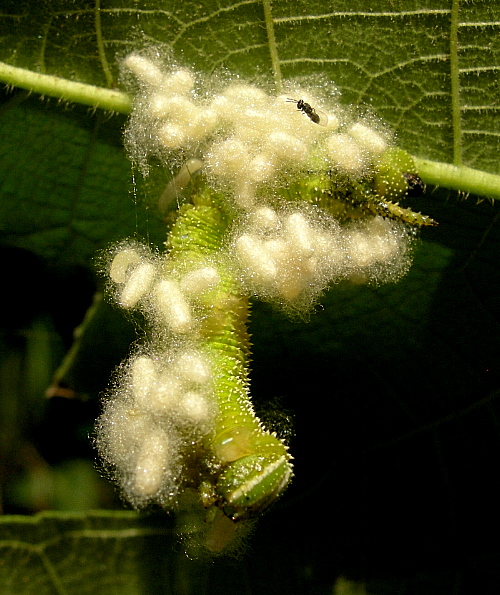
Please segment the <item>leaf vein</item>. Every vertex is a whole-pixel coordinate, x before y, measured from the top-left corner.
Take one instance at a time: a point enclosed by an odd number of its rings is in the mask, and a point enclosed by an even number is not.
[[[470,27],[487,27],[500,26],[500,21],[492,21],[490,22],[461,22],[459,23],[459,27],[463,28]]]
[[[460,73],[477,72],[481,72],[496,71],[500,70],[500,65],[493,65],[491,66],[481,66],[464,68],[460,68],[459,71]]]
[[[94,23],[99,57],[106,81],[108,87],[112,87],[113,79],[106,56],[104,47],[102,31],[101,26],[101,15],[100,0],[95,0],[95,8]]]
[[[187,23],[183,23],[182,27],[171,43],[175,45],[180,38],[188,29],[201,23],[209,22],[210,21],[221,14],[225,13],[232,12],[243,6],[257,4],[259,3],[258,0],[243,0],[226,7],[221,7],[217,10],[212,12],[208,15],[191,20]]]
[[[442,15],[446,15],[450,14],[450,9],[431,9],[429,10],[423,10],[403,11],[393,12],[387,11],[377,12],[349,11],[325,13],[317,15],[306,15],[286,17],[278,17],[274,19],[275,23],[290,22],[297,22],[311,20],[316,20],[340,17],[351,17],[355,16],[381,18],[382,17],[388,17],[392,18],[396,17]]]
[[[281,60],[281,64],[313,63],[324,64],[349,63],[356,64],[360,71],[366,74],[367,77],[374,79],[386,74],[391,73],[405,67],[412,66],[416,64],[439,61],[449,60],[449,54],[432,54],[434,55],[423,56],[419,56],[390,66],[375,73],[369,71],[364,67],[352,61],[352,59],[346,58],[294,58]]]
[[[465,134],[470,135],[482,135],[494,137],[500,137],[500,132],[496,132],[487,130],[464,129],[462,132],[465,136]]]
[[[477,112],[484,111],[493,111],[500,110],[500,106],[494,105],[481,105],[477,106],[471,105],[465,105],[462,107],[462,111],[479,111]]]

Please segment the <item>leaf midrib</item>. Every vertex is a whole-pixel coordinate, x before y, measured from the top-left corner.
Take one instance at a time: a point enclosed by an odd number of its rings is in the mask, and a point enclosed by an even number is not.
[[[450,66],[451,94],[452,121],[453,139],[453,164],[457,166],[462,166],[462,146],[461,113],[459,79],[458,52],[458,36],[459,14],[459,0],[452,0],[452,6],[450,24],[450,58],[449,62]]]

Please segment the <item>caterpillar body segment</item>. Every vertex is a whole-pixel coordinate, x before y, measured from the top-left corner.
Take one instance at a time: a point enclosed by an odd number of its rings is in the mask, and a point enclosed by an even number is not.
[[[344,173],[335,171],[313,172],[299,183],[291,183],[279,190],[279,195],[290,201],[303,201],[314,204],[324,210],[343,223],[364,218],[373,215],[378,215],[398,221],[402,221],[416,228],[439,225],[430,217],[414,211],[409,207],[400,204],[408,198],[417,197],[423,193],[425,186],[416,172],[412,157],[400,149],[389,149],[382,157],[373,176],[356,180]]]
[[[221,500],[224,513],[234,521],[249,519],[261,513],[278,498],[291,480],[293,473],[289,454],[285,451],[281,454],[277,453],[247,455],[229,464],[221,474],[215,488],[217,495]]]
[[[214,457],[214,463],[219,469],[220,473],[215,480],[209,481],[211,498],[202,495],[207,487],[206,482],[201,488],[202,501],[206,503],[209,518],[213,507],[222,509],[231,520],[240,522],[254,518],[274,502],[286,488],[292,476],[291,457],[284,442],[275,435],[264,428],[255,414],[250,400],[247,363],[248,359],[249,343],[246,329],[242,322],[241,314],[248,315],[247,300],[243,300],[238,316],[227,314],[207,323],[207,330],[210,335],[210,341],[206,348],[211,354],[212,368],[214,372],[214,390],[217,397],[218,412],[214,436],[210,440],[210,448]]]
[[[292,476],[291,458],[285,444],[278,437],[264,429],[255,414],[249,397],[248,362],[250,345],[246,324],[249,313],[249,303],[247,298],[238,293],[238,287],[225,271],[218,270],[221,280],[216,289],[221,295],[221,305],[212,307],[204,314],[199,333],[203,340],[203,348],[210,360],[213,374],[213,383],[218,412],[215,421],[214,435],[208,441],[214,465],[218,470],[216,477],[204,481],[199,487],[201,500],[207,505],[209,519],[212,507],[221,508],[232,521],[243,521],[256,516],[275,501],[287,486]],[[195,253],[195,246],[203,246],[204,256],[210,248],[217,249],[224,226],[218,211],[208,204],[206,195],[185,211],[182,224],[172,230],[169,245],[177,247],[179,235],[191,234],[190,248]],[[207,499],[207,485],[212,495]],[[177,254],[175,247],[170,255]],[[185,229],[192,226],[196,229]]]
[[[370,212],[394,219],[403,221],[413,226],[423,227],[426,226],[436,226],[439,224],[430,217],[403,207],[398,204],[393,203],[389,201],[373,201],[365,204],[364,207]]]
[[[154,329],[149,342],[128,359],[98,423],[97,446],[107,466],[121,486],[125,496],[137,509],[154,503],[171,509],[195,490],[209,525],[205,545],[210,550],[221,551],[236,533],[231,528],[237,521],[240,526],[266,508],[283,492],[291,476],[291,462],[284,443],[264,428],[254,413],[249,394],[248,366],[250,343],[246,326],[249,314],[249,299],[222,256],[230,218],[222,207],[222,198],[214,191],[204,189],[181,207],[169,235],[166,254],[159,256],[133,242],[123,242],[111,252],[108,272],[115,287],[115,299],[122,307],[142,310]]]

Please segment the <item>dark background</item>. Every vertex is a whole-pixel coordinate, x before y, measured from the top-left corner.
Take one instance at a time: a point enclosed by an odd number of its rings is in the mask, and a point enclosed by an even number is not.
[[[366,582],[369,594],[409,593],[500,593],[498,532],[499,516],[498,460],[500,455],[498,302],[499,293],[497,206],[430,189],[416,206],[439,221],[440,227],[424,230],[411,272],[398,284],[376,288],[343,284],[333,287],[309,321],[291,321],[265,304],[254,305],[250,329],[253,336],[252,395],[261,418],[289,438],[295,462],[295,479],[284,497],[260,520],[240,560],[217,559],[213,564],[186,566],[187,577],[197,576],[209,593],[331,594],[337,575]],[[71,393],[26,403],[22,396],[26,375],[18,379],[20,396],[2,394],[2,401],[16,403],[18,427],[11,426],[11,441],[4,445],[2,475],[5,513],[31,513],[52,507],[69,507],[59,498],[38,498],[26,489],[26,479],[42,469],[63,469],[66,462],[86,460],[91,468],[95,457],[89,438],[99,407],[98,399],[111,373],[142,328],[139,321],[125,320],[120,312],[106,305],[89,329],[69,375]],[[99,280],[95,274],[84,268],[48,269],[30,253],[5,246],[1,250],[9,285],[3,293],[2,372],[14,352],[26,366],[27,350],[34,321],[45,320],[55,341],[51,356],[56,363],[71,343],[73,330],[83,317]],[[122,507],[111,486],[95,475],[89,488],[95,496],[91,507]]]

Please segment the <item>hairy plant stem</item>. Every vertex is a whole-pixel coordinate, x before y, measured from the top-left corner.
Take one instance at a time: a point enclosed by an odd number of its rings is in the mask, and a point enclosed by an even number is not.
[[[71,102],[80,103],[91,107],[129,115],[132,105],[132,98],[127,94],[119,91],[76,82],[49,75],[37,73],[0,62],[0,80],[7,84],[33,92]],[[492,174],[464,166],[452,165],[447,163],[431,161],[415,157],[415,162],[419,174],[425,183],[453,189],[462,192],[488,197],[496,200],[500,199],[500,175]]]
[[[414,161],[419,175],[425,183],[443,187],[459,191],[459,192],[468,193],[493,199],[500,200],[500,176],[464,166],[457,166],[450,164],[422,159],[414,157]]]
[[[45,96],[57,98],[63,101],[78,103],[98,109],[126,114],[130,113],[132,106],[132,100],[127,94],[117,90],[94,86],[54,76],[34,72],[30,70],[19,68],[0,62],[0,81],[12,86],[17,87]]]

